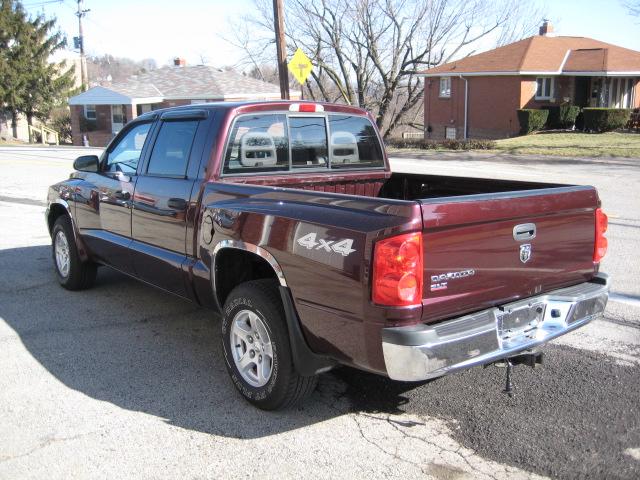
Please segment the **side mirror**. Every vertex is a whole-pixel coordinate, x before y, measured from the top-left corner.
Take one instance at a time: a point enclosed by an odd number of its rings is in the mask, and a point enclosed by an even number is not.
[[[89,172],[98,172],[99,158],[95,155],[84,155],[79,157],[74,161],[73,168],[78,171]]]

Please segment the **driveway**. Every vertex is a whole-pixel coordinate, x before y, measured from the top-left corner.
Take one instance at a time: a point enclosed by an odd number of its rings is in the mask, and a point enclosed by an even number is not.
[[[87,151],[83,149],[0,147],[0,229],[0,459],[0,478],[110,478],[417,478],[637,478],[640,474],[640,390],[637,386],[640,370],[640,292],[637,285],[640,218],[640,169],[626,165],[519,163],[449,158],[391,159],[394,170],[597,184],[610,219],[610,250],[602,269],[615,275],[614,293],[605,317],[547,347],[544,365],[535,370],[517,366],[514,376],[516,395],[512,399],[503,394],[504,370],[494,367],[476,369],[426,383],[404,384],[345,368],[322,375],[316,394],[300,408],[273,414],[256,410],[239,398],[226,374],[220,344],[219,319],[215,314],[104,268],[100,270],[95,288],[82,292],[68,292],[57,286],[51,264],[49,240],[43,218],[46,186],[69,175],[72,158]]]

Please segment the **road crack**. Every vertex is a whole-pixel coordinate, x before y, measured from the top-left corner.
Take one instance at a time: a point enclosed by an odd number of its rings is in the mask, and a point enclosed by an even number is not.
[[[30,456],[31,455],[56,443],[66,442],[76,440],[85,437],[93,435],[98,431],[91,431],[93,432],[84,433],[66,437],[57,437],[53,436],[45,439],[36,446],[29,450],[29,451],[14,455],[8,455],[0,456],[0,463],[5,463],[9,461]]]

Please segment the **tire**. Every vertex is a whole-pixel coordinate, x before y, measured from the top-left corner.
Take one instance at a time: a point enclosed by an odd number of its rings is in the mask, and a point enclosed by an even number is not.
[[[222,339],[225,362],[231,379],[238,390],[248,402],[263,410],[277,410],[295,405],[311,394],[317,385],[317,375],[305,377],[298,374],[294,367],[285,316],[276,282],[269,279],[251,281],[239,285],[230,293],[223,308],[222,331]]]
[[[69,290],[80,290],[90,288],[96,279],[97,267],[95,263],[84,261],[80,259],[70,218],[66,215],[62,215],[55,221],[52,232],[52,255],[54,267],[59,284]]]

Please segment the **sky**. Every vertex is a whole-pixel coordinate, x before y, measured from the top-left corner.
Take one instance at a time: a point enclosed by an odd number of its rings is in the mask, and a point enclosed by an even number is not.
[[[253,0],[84,0],[84,9],[90,9],[83,21],[86,54],[93,55],[108,54],[140,60],[146,58],[154,58],[159,66],[170,64],[176,56],[184,57],[189,65],[204,63],[219,67],[239,64],[243,53],[224,39],[234,37],[234,25],[242,16],[253,13]],[[640,51],[640,18],[631,17],[623,6],[621,0],[540,0],[540,5],[544,8],[558,35],[585,36]],[[78,22],[75,13],[77,5],[75,0],[23,0],[23,4],[31,14],[43,13],[48,17],[55,16],[62,31],[67,34],[69,44],[73,46],[73,37],[78,35]],[[66,55],[76,55],[70,50]]]

